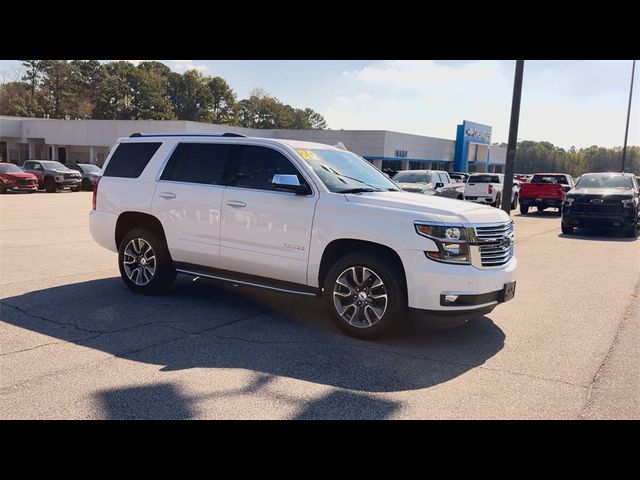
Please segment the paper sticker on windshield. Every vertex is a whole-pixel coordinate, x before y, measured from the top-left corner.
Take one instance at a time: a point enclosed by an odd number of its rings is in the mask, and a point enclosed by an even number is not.
[[[313,151],[306,149],[296,149],[296,151],[302,159],[307,160],[318,160],[319,158]]]

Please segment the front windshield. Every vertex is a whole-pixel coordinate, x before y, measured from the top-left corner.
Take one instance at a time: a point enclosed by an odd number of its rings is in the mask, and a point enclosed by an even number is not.
[[[59,162],[55,161],[42,161],[43,166],[48,169],[53,169],[66,170],[67,168],[66,166]]]
[[[0,165],[0,172],[7,173],[23,173],[23,170],[18,167],[18,166],[11,164],[7,165]]]
[[[431,175],[427,173],[423,172],[417,172],[405,171],[403,172],[398,172],[393,178],[394,181],[400,183],[431,183]]]
[[[343,151],[324,149],[295,149],[299,156],[308,163],[330,191],[336,193],[345,193],[353,190],[366,191],[398,191],[397,186],[365,159],[347,151]]]
[[[84,173],[95,174],[99,174],[101,173],[101,169],[97,166],[92,164],[83,164],[79,167],[83,170]]]
[[[630,177],[619,175],[585,175],[580,178],[575,188],[620,188],[629,189],[634,188]]]

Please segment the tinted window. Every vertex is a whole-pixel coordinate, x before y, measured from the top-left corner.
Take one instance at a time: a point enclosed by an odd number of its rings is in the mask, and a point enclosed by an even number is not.
[[[103,176],[114,177],[135,178],[139,177],[142,172],[162,143],[157,142],[152,143],[121,143],[110,159]]]
[[[499,176],[495,175],[471,175],[468,180],[468,183],[500,183],[500,179]]]
[[[28,169],[32,169],[33,167],[33,163],[35,162],[25,162],[23,166],[23,168]]]
[[[549,183],[553,184],[555,183],[569,185],[566,176],[562,175],[534,175],[529,183]]]
[[[230,185],[239,187],[266,190],[272,190],[271,183],[272,179],[275,174],[286,174],[297,175],[301,184],[307,184],[304,178],[298,172],[292,163],[283,155],[277,151],[270,148],[258,146],[247,146],[237,147],[240,149],[237,166],[237,170],[228,181]]]
[[[162,175],[161,180],[167,180],[194,183],[211,184],[218,185],[222,184],[222,178],[227,160],[232,146],[225,144],[213,144],[181,143],[175,150],[166,166]]]

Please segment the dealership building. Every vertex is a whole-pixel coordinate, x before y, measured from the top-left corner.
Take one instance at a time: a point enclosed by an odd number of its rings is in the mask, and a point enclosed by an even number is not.
[[[491,172],[503,172],[507,149],[491,144],[491,126],[465,121],[452,130],[455,134],[455,139],[446,139],[381,130],[312,130],[254,129],[187,121],[135,120],[74,120],[42,119],[0,116],[0,161],[9,161],[20,165],[27,159],[57,160],[63,163],[94,163],[101,166],[118,137],[125,137],[137,132],[231,132],[248,136],[302,140],[334,145],[342,144],[349,150],[360,155],[380,168],[397,170],[416,169],[438,169],[452,171]]]

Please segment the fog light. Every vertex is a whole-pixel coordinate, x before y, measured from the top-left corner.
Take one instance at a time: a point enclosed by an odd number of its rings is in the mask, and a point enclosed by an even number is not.
[[[457,301],[458,297],[458,295],[445,295],[445,303],[454,303]]]

